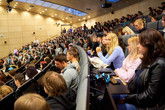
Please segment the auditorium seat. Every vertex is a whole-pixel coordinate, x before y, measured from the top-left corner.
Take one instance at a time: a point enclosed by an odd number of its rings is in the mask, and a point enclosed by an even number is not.
[[[162,20],[159,20],[158,23],[158,30],[161,31],[165,28],[162,26]]]
[[[137,29],[133,26],[130,26],[130,28],[134,31],[132,32],[137,33]]]
[[[80,80],[79,85],[77,90],[76,105],[77,103],[76,110],[89,110],[89,85],[90,87],[89,82],[89,78],[88,76],[89,72],[89,68],[88,57],[85,51],[82,47],[75,45],[73,46],[76,46],[78,48],[80,60],[80,68],[81,66],[79,78]]]
[[[158,21],[154,21],[156,22],[150,22],[146,24],[147,28],[147,29],[152,28],[157,30],[158,28]]]
[[[138,34],[133,34],[131,35],[124,35],[122,36],[123,42],[125,46],[125,52],[124,53],[126,58],[128,56],[129,52],[127,47],[128,45],[128,39],[133,36],[137,35]]]
[[[15,92],[13,92],[11,93],[6,96],[1,100],[0,101],[0,110],[13,110],[14,108],[15,96]]]
[[[22,95],[26,93],[30,93],[33,92],[31,93],[35,92],[35,89],[33,83],[33,79],[30,79],[27,81],[18,88],[16,89],[15,94],[16,99]]]
[[[76,101],[77,107],[76,105],[76,110],[87,110],[87,104],[88,106],[89,102],[87,102],[87,96],[89,98],[87,95],[88,91],[87,93],[88,79],[86,78],[87,79],[83,80],[84,81],[80,83],[77,91],[77,96]]]

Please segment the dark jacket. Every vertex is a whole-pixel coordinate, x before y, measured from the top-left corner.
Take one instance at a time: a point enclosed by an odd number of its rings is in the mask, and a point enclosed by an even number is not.
[[[141,29],[136,32],[139,33],[139,34],[147,29],[145,27]]]
[[[76,105],[75,101],[76,99],[76,95],[74,91],[72,90],[68,90],[67,92],[58,97],[48,97],[46,100],[49,105],[51,109],[52,110],[75,110]]]
[[[134,94],[132,94],[128,95],[125,99],[125,102],[128,103],[133,104],[137,106],[137,108],[143,108],[143,109],[147,108],[151,109],[155,109],[155,107],[159,107],[163,105],[165,101],[165,86],[164,88],[165,80],[165,58],[160,58],[160,57],[156,59],[156,61],[149,66],[142,70],[142,71],[138,77],[134,77],[136,78],[133,80],[132,81],[129,86],[128,85],[130,91],[134,92]]]

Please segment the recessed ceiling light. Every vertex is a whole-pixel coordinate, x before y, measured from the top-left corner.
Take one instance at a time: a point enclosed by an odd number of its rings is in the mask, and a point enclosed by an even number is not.
[[[41,12],[46,12],[44,10]]]
[[[87,18],[82,18],[85,19]]]
[[[63,18],[62,20],[64,20]]]
[[[57,14],[55,14],[53,15],[57,16]]]
[[[77,20],[81,21],[81,19],[79,19]]]
[[[71,21],[70,23],[72,23]]]
[[[31,9],[31,7],[28,8]]]
[[[65,18],[68,19],[68,17]]]
[[[52,17],[54,17],[53,15]]]
[[[90,18],[90,16],[87,17]]]
[[[47,9],[44,10],[47,11]]]
[[[18,4],[18,2],[15,3]]]
[[[26,10],[29,11],[29,9]]]

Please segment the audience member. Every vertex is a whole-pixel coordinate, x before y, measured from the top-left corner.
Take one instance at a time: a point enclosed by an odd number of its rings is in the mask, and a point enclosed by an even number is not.
[[[122,49],[119,45],[118,38],[116,35],[117,34],[111,33],[108,34],[106,40],[107,38],[106,45],[106,49],[108,52],[108,54],[104,57],[101,51],[101,48],[99,47],[96,48],[97,53],[100,58],[104,63],[110,65],[113,61],[114,68],[116,69],[122,67],[123,59],[124,61],[125,57]]]
[[[145,30],[146,30],[145,25],[145,19],[144,21],[141,17],[140,19],[138,19],[134,22],[135,28],[136,28],[138,33],[140,33]]]
[[[75,47],[72,48],[67,51],[67,60],[68,60],[73,64],[74,64],[79,75],[80,73],[80,69],[79,60],[79,56],[78,49]]]
[[[23,83],[27,82],[26,81],[23,74],[22,73],[18,73],[14,76],[14,80],[15,84],[17,87],[18,89]]]
[[[5,85],[1,85],[3,86],[0,86],[0,99],[1,99],[6,96],[12,92],[13,92],[13,89],[9,86]]]
[[[26,94],[18,98],[14,104],[14,110],[50,110],[50,108],[48,104],[44,98],[38,94],[33,93],[29,93],[27,94]]]
[[[135,36],[128,39],[128,47],[127,47],[129,51],[129,54],[123,62],[123,66],[122,67],[115,70],[116,75],[120,77],[124,82],[129,83],[135,76],[135,71],[137,68],[141,63],[140,55],[138,50],[137,46],[139,43],[139,37]]]
[[[145,31],[144,31],[139,35],[139,39],[140,43],[138,46],[140,53],[143,54],[141,69],[138,72],[137,70],[136,76],[131,82],[128,86],[129,89],[131,93],[124,98],[120,99],[120,103],[128,103],[126,104],[119,104],[118,106],[118,110],[126,110],[123,108],[127,108],[127,110],[129,110],[132,108],[134,109],[132,110],[139,109],[147,109],[145,108],[152,109],[157,109],[164,104],[165,100],[165,94],[164,96],[165,90],[164,86],[165,82],[165,73],[164,75],[165,67],[165,41],[162,35],[157,30],[153,29],[149,29]]]
[[[25,78],[27,81],[30,77],[30,79],[34,77],[33,76],[37,74],[38,73],[35,67],[34,66],[31,66],[27,67]]]
[[[67,86],[67,88],[71,88],[72,89],[76,92],[78,87],[79,82],[79,78],[78,74],[76,70],[76,67],[74,65],[70,64],[67,63],[67,59],[65,54],[60,54],[56,56],[55,57],[55,64],[57,68],[61,69],[61,74],[64,78],[66,82]]]
[[[48,96],[46,100],[49,105],[51,109],[52,110],[74,110],[76,105],[75,102],[76,95],[75,95],[74,91],[73,91],[70,89],[67,90],[67,86],[65,81],[63,77],[59,74],[55,72],[51,71],[50,71],[48,72],[44,75],[44,76],[42,80],[43,82],[45,92],[49,95]]]

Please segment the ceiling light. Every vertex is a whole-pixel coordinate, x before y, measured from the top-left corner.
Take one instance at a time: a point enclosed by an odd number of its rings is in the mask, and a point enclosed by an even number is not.
[[[15,3],[18,4],[18,2]]]
[[[29,11],[29,9],[26,10]]]
[[[47,11],[47,9],[44,10]]]
[[[72,23],[71,21],[70,23]]]
[[[41,12],[46,12],[44,10]]]
[[[90,18],[90,16],[87,17]]]
[[[42,12],[39,13],[42,14]]]
[[[82,18],[85,19],[87,18]]]
[[[28,8],[31,9],[31,7]]]
[[[68,19],[68,17],[65,18]]]
[[[79,19],[77,20],[81,21],[81,19]]]
[[[53,15],[52,17],[54,17]]]
[[[57,14],[55,14],[53,15],[57,16]]]
[[[62,20],[64,20],[63,18]]]

